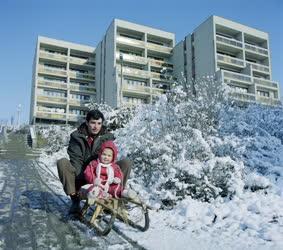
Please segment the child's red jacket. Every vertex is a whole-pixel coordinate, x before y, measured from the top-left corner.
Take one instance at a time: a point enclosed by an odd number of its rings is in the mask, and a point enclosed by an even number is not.
[[[107,192],[113,197],[117,198],[121,197],[121,194],[123,190],[123,174],[119,166],[114,162],[116,162],[118,150],[114,143],[111,141],[105,141],[101,146],[101,150],[100,150],[98,159],[91,161],[84,171],[84,176],[87,183],[91,184],[98,185]],[[106,148],[110,148],[113,152],[113,158],[111,163],[106,165],[101,163],[101,157],[102,151]],[[118,179],[120,183],[116,183]]]

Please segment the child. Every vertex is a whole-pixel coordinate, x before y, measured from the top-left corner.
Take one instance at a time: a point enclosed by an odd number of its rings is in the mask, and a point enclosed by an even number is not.
[[[116,163],[118,150],[114,143],[111,141],[106,141],[101,145],[101,149],[98,156],[98,159],[91,161],[84,171],[85,181],[90,184],[82,187],[82,192],[86,191],[87,197],[92,199],[99,198],[109,198],[111,197],[116,198],[120,198],[122,194],[123,188],[123,174],[120,168]]]

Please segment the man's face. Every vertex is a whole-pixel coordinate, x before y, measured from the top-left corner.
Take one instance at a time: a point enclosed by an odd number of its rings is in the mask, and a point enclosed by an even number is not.
[[[113,157],[113,153],[112,149],[108,148],[105,148],[102,153],[101,156],[101,162],[104,164],[108,164],[112,162]]]
[[[100,118],[97,120],[91,118],[88,122],[86,120],[87,128],[88,126],[88,131],[89,135],[97,135],[100,131],[102,127],[102,119]]]

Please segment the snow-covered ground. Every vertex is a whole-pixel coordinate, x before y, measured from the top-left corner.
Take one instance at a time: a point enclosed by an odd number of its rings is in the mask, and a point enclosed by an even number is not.
[[[282,194],[271,193],[267,194],[263,191],[253,192],[247,191],[231,200],[223,198],[219,198],[209,203],[192,199],[189,197],[183,200],[172,210],[158,210],[150,211],[150,227],[148,231],[144,232],[140,232],[118,222],[117,223],[124,233],[146,248],[155,250],[160,249],[182,249],[186,250],[191,249],[226,249],[283,249],[283,198]],[[67,156],[64,149],[51,157],[42,156],[41,161],[45,162],[56,175],[57,173],[55,163],[56,159]],[[63,190],[57,190],[63,194]],[[61,186],[57,182],[57,186]]]
[[[135,114],[124,127],[115,131],[116,141],[120,150],[119,158],[128,157],[134,161],[134,167],[130,182],[143,198],[147,202],[155,208],[150,214],[150,229],[143,233],[132,229],[121,223],[117,223],[124,233],[148,249],[283,249],[283,108],[269,108],[257,106],[251,106],[246,109],[223,105],[219,102],[208,101],[208,96],[203,95],[193,101],[188,100],[186,96],[180,89],[174,95],[168,98],[164,96],[154,105],[142,106],[136,110]],[[57,175],[56,160],[62,157],[67,157],[66,146],[60,146],[55,154],[43,154],[40,159]],[[57,138],[67,138],[68,131],[57,130]],[[61,140],[60,145],[65,145]]]

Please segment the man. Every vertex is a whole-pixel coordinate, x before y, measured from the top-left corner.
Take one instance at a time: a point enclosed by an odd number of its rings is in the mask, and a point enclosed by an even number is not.
[[[104,120],[105,120],[103,114],[98,110],[92,110],[87,113],[85,122],[80,125],[78,129],[71,134],[68,149],[67,150],[70,160],[63,158],[57,161],[58,174],[66,194],[71,196],[72,204],[69,211],[70,215],[78,216],[81,210],[80,205],[80,199],[78,193],[80,187],[86,183],[84,179],[84,170],[90,161],[97,158],[102,143],[106,141],[115,139],[113,134],[109,132],[103,124]],[[124,159],[117,162],[121,169],[124,175],[124,183],[125,185],[129,176],[131,168],[131,164],[129,160]]]

